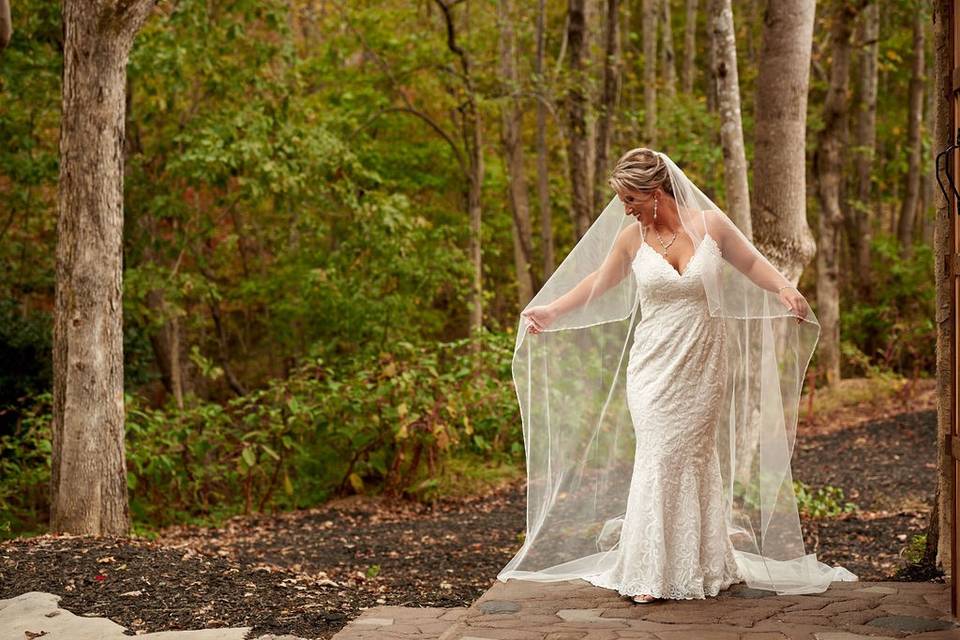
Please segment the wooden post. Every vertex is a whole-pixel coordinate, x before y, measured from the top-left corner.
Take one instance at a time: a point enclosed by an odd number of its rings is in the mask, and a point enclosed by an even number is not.
[[[951,292],[952,329],[951,344],[952,379],[951,428],[951,440],[949,449],[952,455],[953,467],[953,492],[951,527],[950,577],[951,587],[951,615],[956,619],[960,613],[960,598],[958,561],[960,544],[958,537],[958,518],[960,514],[960,501],[957,481],[960,476],[960,430],[957,425],[960,406],[960,396],[957,392],[959,377],[957,340],[960,327],[960,315],[958,309],[960,278],[960,248],[959,244],[957,200],[952,188],[947,191],[947,213],[950,217],[950,241],[949,246],[953,248]],[[957,139],[957,124],[960,120],[960,103],[957,98],[960,90],[960,49],[957,45],[957,38],[960,33],[960,14],[957,10],[955,2],[949,2],[950,14],[946,23],[949,27],[949,48],[948,59],[952,60],[951,104],[949,110],[951,143]],[[960,149],[954,149],[947,158],[947,171],[953,175],[956,183],[956,172],[960,164]],[[942,145],[948,141],[939,141]]]

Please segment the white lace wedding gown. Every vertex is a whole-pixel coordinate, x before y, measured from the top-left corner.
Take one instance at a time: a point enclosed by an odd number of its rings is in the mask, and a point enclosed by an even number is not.
[[[588,582],[626,595],[651,594],[659,598],[686,599],[711,597],[732,584],[742,581],[725,524],[720,461],[715,445],[725,377],[725,336],[721,319],[710,317],[700,270],[718,266],[710,261],[723,260],[717,242],[707,233],[681,274],[644,239],[632,263],[639,287],[641,319],[636,325],[626,373],[626,394],[637,440],[631,483],[614,565],[602,573],[585,577]]]

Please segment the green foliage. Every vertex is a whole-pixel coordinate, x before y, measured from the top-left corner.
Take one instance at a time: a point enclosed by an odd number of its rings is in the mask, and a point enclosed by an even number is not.
[[[826,485],[815,490],[801,481],[794,480],[794,488],[799,510],[801,514],[811,518],[827,518],[855,511],[858,507],[853,503],[844,501],[844,493],[842,488]]]
[[[50,425],[52,397],[51,393],[42,393],[35,397],[32,404],[21,412],[19,423],[12,433],[0,435],[0,537],[22,534],[27,535],[43,532],[49,519],[49,487],[52,449]]]
[[[926,548],[926,532],[919,534],[913,534],[910,538],[906,546],[901,553],[902,556],[908,564],[919,564],[923,559]]]
[[[935,315],[935,283],[931,275],[933,271],[932,247],[921,244],[914,245],[914,255],[908,259],[903,258],[895,237],[880,233],[871,243],[873,279],[878,284],[871,288],[870,298],[850,296],[841,308],[842,353],[846,356],[844,376],[865,375],[877,376],[886,371],[933,371],[935,367],[935,352],[929,346],[936,342]]]
[[[126,449],[131,508],[136,528],[143,530],[183,521],[212,521],[236,513],[311,506],[337,493],[380,492],[429,500],[452,482],[446,476],[459,473],[459,464],[447,469],[448,460],[465,455],[478,465],[506,463],[515,465],[522,452],[512,445],[522,438],[509,371],[513,336],[488,334],[424,348],[400,340],[375,356],[362,356],[335,368],[318,358],[299,367],[289,376],[222,404],[189,397],[183,411],[171,405],[153,410],[135,396],[126,396]],[[0,523],[11,525],[11,533],[44,528],[50,465],[50,395],[44,393],[27,413],[16,434],[0,437]]]

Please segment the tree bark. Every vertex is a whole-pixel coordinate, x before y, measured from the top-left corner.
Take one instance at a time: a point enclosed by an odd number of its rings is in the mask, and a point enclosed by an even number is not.
[[[954,463],[946,444],[952,427],[951,419],[955,390],[952,383],[953,365],[951,358],[951,336],[952,324],[951,291],[954,285],[950,266],[954,252],[951,235],[951,218],[954,213],[938,187],[935,191],[936,213],[934,254],[934,265],[936,289],[937,365],[937,436],[938,458],[936,504],[934,511],[938,516],[930,520],[927,532],[928,551],[935,552],[938,566],[949,576],[951,569],[951,538],[949,533],[953,528],[954,474]],[[951,0],[933,0],[933,47],[935,58],[935,74],[932,88],[936,93],[936,107],[934,133],[934,149],[938,150],[955,138],[955,132],[950,129],[951,111],[953,107],[952,80],[953,59],[950,44],[950,12]]]
[[[547,86],[545,74],[545,0],[539,0],[536,33],[537,48],[535,66],[536,80],[538,85],[536,109],[537,184],[539,205],[542,261],[542,280],[546,281],[554,272],[556,263],[549,189],[548,158],[548,149],[546,137],[547,109]]]
[[[645,112],[644,123],[644,136],[648,147],[655,148],[657,141],[656,137],[657,123],[657,5],[658,0],[642,0],[642,35],[644,43],[644,108]]]
[[[695,80],[696,43],[697,19],[699,0],[686,0],[686,18],[684,40],[684,60],[682,70],[682,91],[687,94],[692,94]]]
[[[584,72],[586,35],[585,8],[585,0],[569,0],[568,9],[568,22],[569,88],[567,92],[568,156],[572,195],[571,212],[574,217],[575,227],[578,239],[584,235],[592,222],[591,208],[591,186],[589,181],[587,127],[586,121],[587,101],[585,85],[587,79]]]
[[[670,97],[674,97],[676,93],[676,72],[675,55],[673,42],[672,21],[670,0],[660,0],[660,18],[661,26],[661,33],[663,46],[661,52],[661,64],[665,93]]]
[[[751,205],[754,244],[792,283],[798,283],[801,272],[817,250],[806,219],[806,169],[805,146],[808,83],[814,20],[814,0],[783,0],[768,3],[764,22],[755,103],[755,150],[753,166],[753,191]]]
[[[913,254],[914,226],[920,198],[921,178],[921,129],[923,113],[923,99],[925,79],[925,68],[924,49],[926,13],[918,6],[914,12],[913,36],[914,52],[911,78],[910,82],[906,148],[908,155],[908,169],[897,234],[901,255],[908,259]]]
[[[508,171],[509,199],[513,217],[513,237],[515,268],[517,273],[518,303],[520,310],[533,298],[534,284],[531,270],[532,262],[532,231],[528,192],[521,135],[523,114],[518,96],[520,87],[516,66],[515,37],[513,30],[513,12],[511,0],[500,0],[498,16],[499,25],[500,73],[506,96],[501,107],[501,139]]]
[[[848,133],[847,129],[850,44],[852,26],[860,7],[848,0],[834,0],[830,46],[832,57],[830,72],[830,83],[824,103],[823,116],[824,125],[818,136],[818,144],[814,159],[814,167],[817,178],[817,192],[821,210],[819,221],[819,244],[817,256],[817,313],[821,328],[818,356],[825,382],[830,387],[840,382],[840,354],[839,311],[841,230],[846,214],[842,194],[843,172]]]
[[[921,243],[932,247],[934,243],[934,222],[935,218],[932,214],[932,208],[934,204],[934,190],[938,188],[935,182],[933,163],[935,154],[928,158],[921,158],[923,168],[922,173],[922,202],[919,210],[921,214]],[[924,123],[924,129],[931,137],[934,130],[935,109],[936,111],[935,98],[936,93],[933,89],[926,91],[926,98],[927,102]],[[932,64],[928,64],[928,76],[932,83],[934,77]]]
[[[726,212],[747,238],[752,238],[747,165],[743,135],[734,23],[731,0],[710,0],[709,11],[710,36],[713,40],[716,56],[712,59],[711,76],[717,88],[721,140],[724,162],[724,177],[727,196]]]
[[[611,137],[615,121],[621,81],[621,62],[619,24],[619,12],[620,0],[606,0],[606,22],[604,32],[605,61],[603,73],[603,88],[599,108],[599,117],[595,147],[596,151],[594,177],[595,175],[593,209],[599,214],[608,199],[607,178]]]
[[[461,133],[465,149],[465,169],[468,185],[466,197],[470,229],[469,254],[473,270],[470,316],[470,333],[474,334],[482,329],[483,307],[481,232],[482,222],[482,193],[485,169],[483,159],[483,122],[476,95],[471,57],[458,41],[451,5],[446,4],[444,0],[433,0],[443,14],[447,37],[447,47],[458,62],[463,94]],[[479,349],[479,343],[474,343],[472,349]]]
[[[860,32],[861,54],[860,58],[859,99],[857,114],[856,141],[851,151],[855,154],[857,193],[855,208],[847,218],[847,236],[853,257],[852,266],[857,274],[858,288],[866,300],[872,299],[872,277],[870,244],[872,236],[872,221],[875,217],[872,178],[876,148],[877,86],[878,73],[879,4],[874,2],[866,6],[861,15]]]
[[[9,0],[0,0],[0,51],[6,48],[9,44],[12,37],[12,22],[10,4]]]
[[[122,306],[123,162],[126,65],[135,35],[155,5],[152,0],[125,2],[93,2],[89,0],[63,0],[64,51],[53,339],[53,398],[50,532],[126,536],[130,528],[125,455]]]

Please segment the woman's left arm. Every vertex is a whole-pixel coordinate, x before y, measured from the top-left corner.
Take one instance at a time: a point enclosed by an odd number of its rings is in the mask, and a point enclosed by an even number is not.
[[[735,267],[761,288],[777,293],[785,306],[799,316],[798,321],[806,317],[809,306],[805,299],[786,277],[767,260],[724,213],[719,211],[708,211],[705,215],[708,231],[716,239],[724,259]]]

